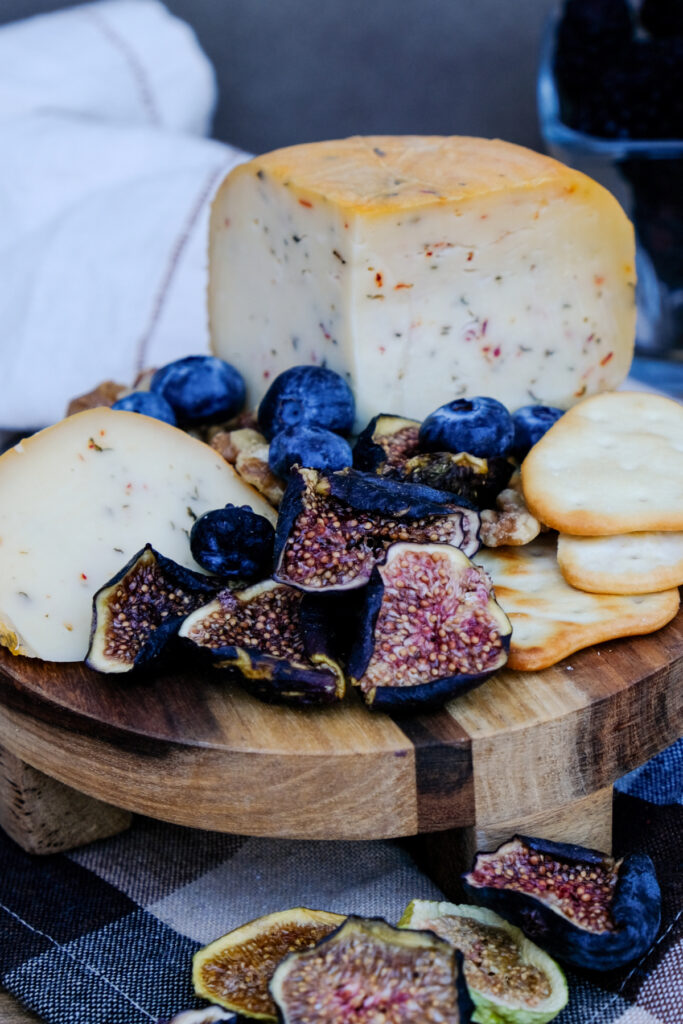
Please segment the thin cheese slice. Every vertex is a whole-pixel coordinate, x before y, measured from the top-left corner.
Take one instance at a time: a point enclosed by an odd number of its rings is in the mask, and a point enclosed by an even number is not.
[[[297,363],[326,365],[347,376],[356,396],[359,427],[382,410],[420,419],[440,405],[462,395],[494,395],[512,409],[534,402],[566,408],[583,395],[616,387],[626,376],[632,355],[635,326],[633,229],[615,198],[591,179],[549,158],[505,142],[469,137],[358,137],[296,146],[266,154],[231,171],[213,203],[210,234],[209,315],[214,352],[239,366],[246,377],[250,403],[255,406],[276,374]]]
[[[248,505],[274,523],[275,513],[259,494],[245,484],[213,449],[172,426],[139,414],[98,408],[74,415],[20,443],[0,458],[0,642],[14,653],[55,661],[82,660],[87,650],[91,619],[92,595],[147,543],[188,568],[202,571],[190,555],[189,532],[196,516],[229,503]]]

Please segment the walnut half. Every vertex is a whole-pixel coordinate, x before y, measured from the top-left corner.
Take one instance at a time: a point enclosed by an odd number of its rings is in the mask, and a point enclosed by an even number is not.
[[[507,545],[520,546],[531,542],[541,531],[541,523],[528,511],[521,486],[521,475],[517,470],[509,482],[509,486],[500,492],[496,499],[497,510],[486,509],[481,512],[481,522],[480,535],[482,543],[489,548]]]

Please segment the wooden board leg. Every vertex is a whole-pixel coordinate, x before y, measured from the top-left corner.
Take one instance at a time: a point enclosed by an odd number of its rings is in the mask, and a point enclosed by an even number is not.
[[[27,852],[35,854],[52,854],[68,850],[118,833],[129,827],[132,817],[130,813],[82,794],[31,767],[0,746],[0,827]]]
[[[609,853],[612,846],[612,787],[610,786],[555,809],[524,818],[416,836],[406,841],[408,848],[421,868],[443,891],[449,900],[460,901],[464,898],[460,875],[469,869],[476,851],[491,850],[516,833],[587,846]]]

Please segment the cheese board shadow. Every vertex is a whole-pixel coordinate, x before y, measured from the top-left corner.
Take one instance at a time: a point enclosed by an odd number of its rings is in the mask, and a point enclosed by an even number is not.
[[[263,704],[213,670],[182,667],[144,679],[103,676],[78,663],[48,663],[0,652],[0,752],[6,759],[0,804],[8,805],[8,764],[28,766],[57,785],[111,806],[188,826],[250,835],[310,839],[375,839],[462,830],[470,843],[492,842],[516,830],[610,846],[611,784],[677,739],[683,727],[683,611],[668,626],[648,636],[627,638],[587,648],[540,672],[503,671],[440,710],[403,718],[370,712],[353,695],[333,708],[304,710]]]

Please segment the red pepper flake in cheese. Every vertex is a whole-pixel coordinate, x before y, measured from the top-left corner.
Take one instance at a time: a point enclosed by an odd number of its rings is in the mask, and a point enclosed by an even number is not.
[[[413,287],[412,283],[400,282],[394,286],[394,290],[409,289]]]
[[[264,371],[262,376],[263,376],[264,379],[268,379],[270,376],[270,371],[266,370],[267,371]]]
[[[383,276],[381,272],[377,272],[375,275],[375,280],[376,284],[379,288],[383,286]]]
[[[474,257],[474,253],[473,251],[469,251],[467,255],[467,262],[471,262],[472,261]]]
[[[500,346],[496,346],[496,348],[494,348],[493,353],[494,357],[498,358],[501,354],[501,350]]]
[[[313,204],[309,201],[304,199],[299,198],[299,204],[304,207],[307,208],[313,208]]]
[[[594,283],[596,287],[602,286],[605,282],[605,277],[602,275],[594,275]]]
[[[81,571],[80,578],[85,581],[88,578],[86,574],[82,572]]]
[[[326,340],[331,340],[331,336],[329,332],[324,327],[323,323],[319,323],[319,326]]]
[[[600,366],[605,366],[612,358],[614,353],[611,350],[600,362]]]

